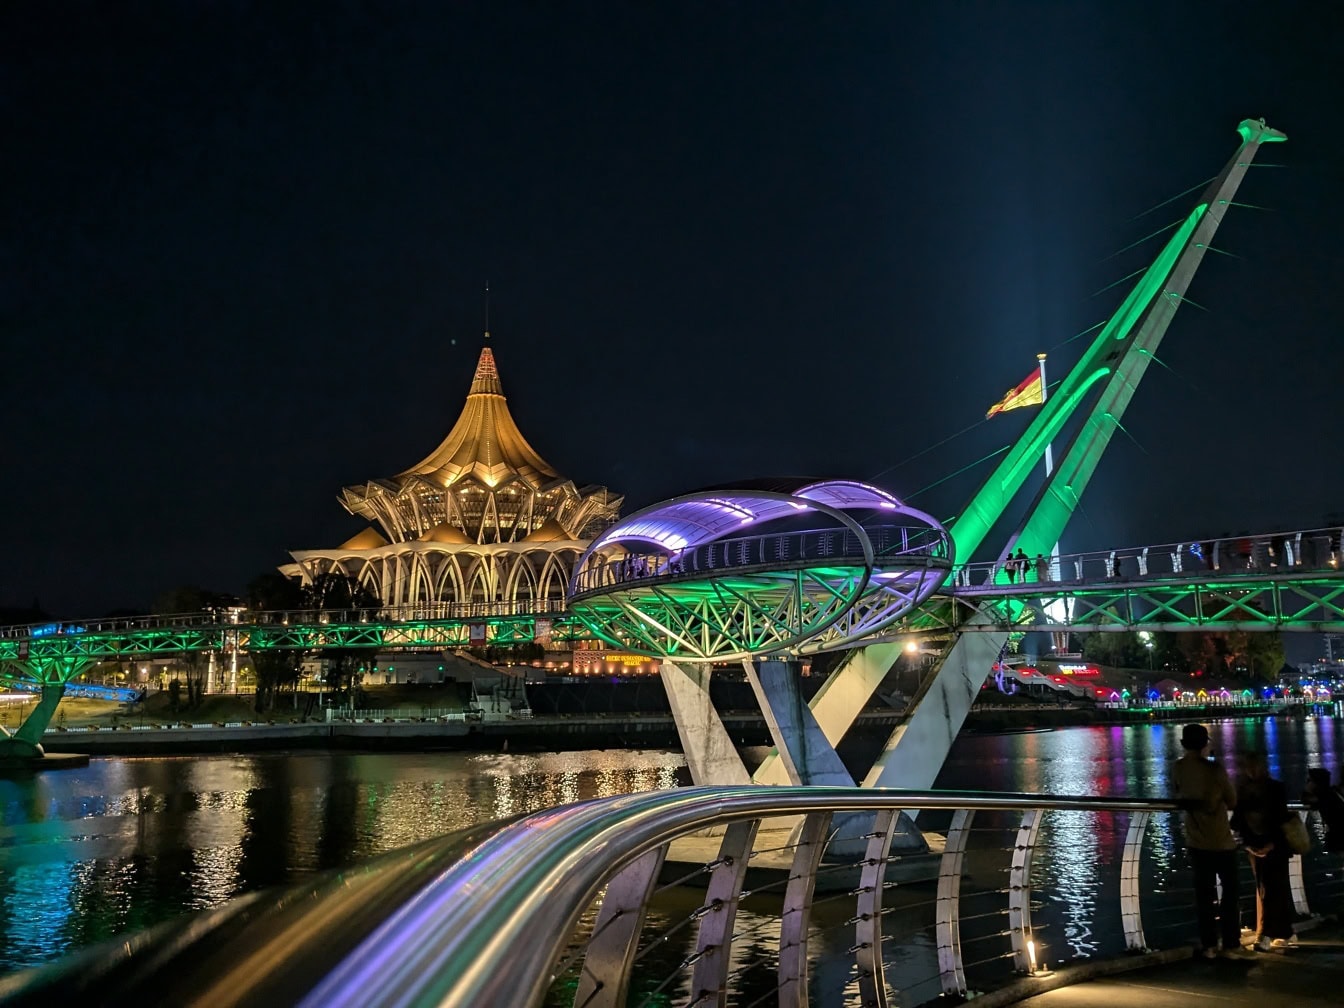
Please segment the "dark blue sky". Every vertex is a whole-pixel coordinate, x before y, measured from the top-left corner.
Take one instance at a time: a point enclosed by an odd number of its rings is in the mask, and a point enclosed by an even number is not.
[[[69,616],[141,604],[178,583],[234,591],[295,549],[335,545],[362,527],[335,502],[339,486],[395,473],[429,453],[457,415],[480,343],[483,283],[491,282],[494,343],[511,409],[536,449],[570,477],[624,491],[632,508],[701,485],[768,473],[876,474],[895,493],[910,495],[1017,436],[1027,412],[1000,417],[905,467],[891,466],[974,421],[1047,350],[1106,317],[1122,293],[1090,294],[1141,265],[1156,246],[1104,257],[1188,210],[1189,197],[1135,222],[1135,214],[1215,174],[1235,149],[1237,121],[1259,115],[1290,135],[1245,182],[1240,198],[1272,209],[1233,213],[1216,243],[1241,257],[1207,261],[1189,294],[1210,311],[1183,308],[1132,407],[1065,546],[1085,548],[1316,522],[1344,507],[1336,431],[1340,399],[1341,84],[1339,7],[1307,4],[380,4],[324,3],[15,3],[0,14],[0,102],[7,155],[0,164],[0,329],[4,335],[7,548],[0,603],[40,602]],[[959,510],[984,468],[914,498],[941,518]],[[1051,358],[1058,377],[1076,343]]]

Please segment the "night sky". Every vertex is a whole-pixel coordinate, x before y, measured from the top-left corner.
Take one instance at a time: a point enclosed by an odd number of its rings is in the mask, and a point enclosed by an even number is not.
[[[1181,310],[1148,374],[1064,544],[1078,549],[1315,524],[1344,509],[1339,443],[1344,155],[1341,5],[1277,3],[525,4],[274,2],[8,3],[0,17],[0,330],[4,335],[3,605],[40,604],[69,618],[142,605],[178,584],[235,592],[296,549],[335,546],[364,526],[335,501],[340,486],[392,475],[429,454],[457,417],[479,349],[488,281],[492,340],[513,414],[536,449],[565,475],[626,493],[628,510],[697,486],[772,473],[870,477],[943,519],[956,515],[988,466],[918,492],[1019,435],[1032,411],[999,416],[906,465],[906,458],[975,422],[1047,350],[1058,378],[1087,341],[1059,344],[1107,317],[1124,292],[1092,293],[1146,263],[1159,244],[1108,255],[1189,211],[1193,194],[1137,220],[1135,215],[1213,176],[1236,149],[1238,121],[1262,115],[1290,141],[1264,149],[1238,198],[1270,209],[1233,212],[1206,261]]]

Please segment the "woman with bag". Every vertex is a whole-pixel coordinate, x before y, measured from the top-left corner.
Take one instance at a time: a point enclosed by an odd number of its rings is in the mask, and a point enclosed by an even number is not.
[[[1289,860],[1293,853],[1284,830],[1286,820],[1297,815],[1288,810],[1286,789],[1282,782],[1270,777],[1264,753],[1252,752],[1242,757],[1243,778],[1237,785],[1238,800],[1231,827],[1239,833],[1250,860],[1256,886],[1257,929],[1255,948],[1260,951],[1284,948],[1296,942],[1292,926],[1294,914],[1289,877]]]

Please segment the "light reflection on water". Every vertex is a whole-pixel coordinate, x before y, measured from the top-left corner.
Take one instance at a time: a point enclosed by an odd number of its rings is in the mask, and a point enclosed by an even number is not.
[[[361,754],[341,753],[95,760],[86,768],[0,782],[0,971],[47,961],[72,948],[221,902],[240,893],[349,865],[406,844],[485,821],[592,797],[674,787],[685,781],[681,754],[661,751],[589,751],[553,754]],[[1154,724],[959,738],[936,783],[943,788],[1148,797],[1167,795],[1169,762],[1178,755],[1179,725]],[[1037,914],[1049,958],[1090,954],[1119,928],[1116,873],[1128,817],[1101,813],[1071,812],[1046,816],[1032,876],[1044,906]],[[1266,747],[1291,793],[1298,794],[1307,766],[1324,765],[1337,775],[1344,761],[1344,721],[1321,718],[1304,721],[1218,723],[1212,726],[1216,749],[1227,764],[1240,748]],[[1159,893],[1185,885],[1179,825],[1171,816],[1156,816],[1148,833],[1154,876],[1143,883]],[[917,933],[891,947],[892,969],[915,985],[937,965],[927,934]],[[778,925],[745,907],[740,923],[756,951],[765,956]],[[818,916],[817,945],[844,952],[853,941],[853,927]],[[817,964],[817,984],[841,989],[853,963],[842,954]]]

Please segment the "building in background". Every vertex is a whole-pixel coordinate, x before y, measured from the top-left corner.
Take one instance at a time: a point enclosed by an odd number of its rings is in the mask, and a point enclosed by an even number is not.
[[[339,500],[350,513],[369,519],[370,525],[336,549],[292,550],[293,562],[280,570],[307,583],[327,572],[347,575],[366,585],[388,606],[424,605],[429,614],[440,604],[517,605],[520,611],[561,611],[572,568],[590,541],[617,519],[623,498],[598,485],[580,485],[556,472],[528,443],[511,417],[487,334],[461,416],[438,447],[422,461],[392,477],[343,488]]]

